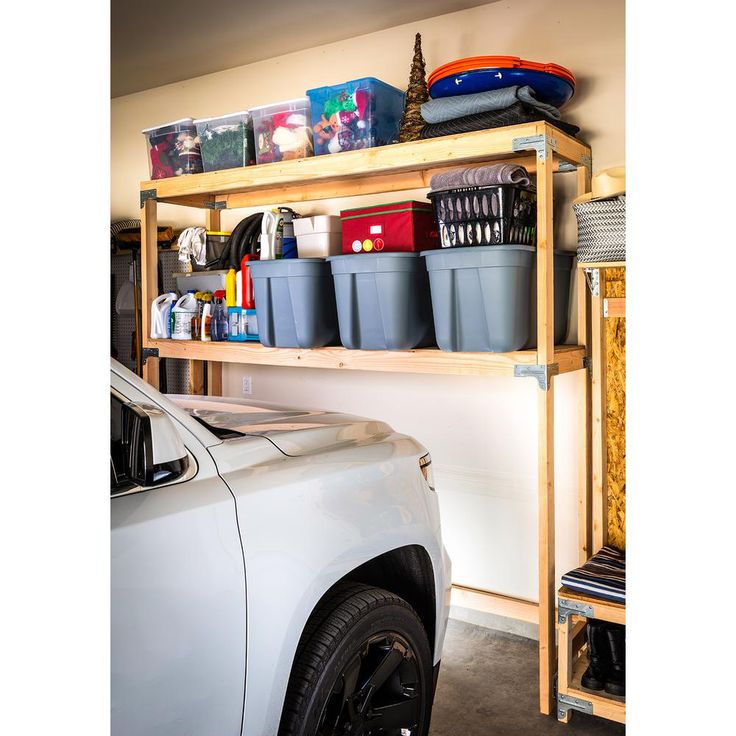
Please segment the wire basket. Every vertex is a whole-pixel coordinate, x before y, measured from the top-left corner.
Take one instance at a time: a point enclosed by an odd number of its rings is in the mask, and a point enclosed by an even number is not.
[[[573,205],[578,227],[578,244],[577,253],[579,262],[624,261],[626,257],[625,236],[626,210],[625,195],[612,199],[591,201]]]
[[[429,193],[428,197],[432,203],[442,247],[485,246],[503,244],[536,245],[536,190],[516,185],[498,185],[494,186],[460,188]]]

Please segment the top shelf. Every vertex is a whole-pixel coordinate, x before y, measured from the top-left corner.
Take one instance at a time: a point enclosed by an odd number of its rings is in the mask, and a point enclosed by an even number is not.
[[[148,198],[163,202],[203,208],[231,209],[275,203],[290,203],[429,187],[430,177],[438,171],[464,164],[478,164],[498,160],[521,163],[531,172],[536,171],[536,155],[533,142],[522,140],[546,135],[553,151],[552,166],[556,172],[564,162],[563,169],[590,164],[590,147],[545,122],[536,122],[393,145],[178,177],[141,182],[141,201]]]

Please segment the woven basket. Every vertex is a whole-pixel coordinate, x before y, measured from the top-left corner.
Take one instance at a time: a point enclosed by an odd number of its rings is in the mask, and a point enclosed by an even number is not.
[[[579,262],[624,261],[626,256],[625,237],[626,209],[624,195],[614,199],[591,201],[573,205],[578,227],[578,244],[577,253]]]

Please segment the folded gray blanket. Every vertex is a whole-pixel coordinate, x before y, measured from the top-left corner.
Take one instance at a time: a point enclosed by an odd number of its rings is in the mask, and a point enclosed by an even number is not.
[[[429,100],[421,106],[421,116],[428,124],[434,124],[479,113],[505,109],[519,101],[544,111],[553,118],[561,118],[559,109],[536,99],[534,91],[530,86],[519,87],[512,86],[506,88],[471,94],[446,97]]]
[[[495,164],[483,166],[453,169],[433,175],[430,181],[430,190],[434,192],[473,186],[492,186],[506,184],[514,184],[522,186],[529,186],[531,182],[527,171],[523,166],[511,164]]]

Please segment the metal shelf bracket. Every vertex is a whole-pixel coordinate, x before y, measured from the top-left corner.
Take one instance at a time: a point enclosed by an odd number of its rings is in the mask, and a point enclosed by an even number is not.
[[[204,204],[204,208],[214,210],[222,210],[227,209],[226,202],[222,201],[206,201]]]
[[[594,298],[600,296],[600,269],[596,268],[584,268],[585,277],[590,289],[591,294]]]
[[[540,390],[549,390],[551,383],[551,376],[559,374],[559,363],[554,363],[545,365],[514,365],[514,377],[534,377],[538,382]]]
[[[150,189],[146,190],[140,190],[140,208],[142,209],[144,205],[145,201],[151,199],[156,200],[157,196],[157,189]]]
[[[141,351],[141,362],[144,366],[148,357],[155,358],[159,357],[159,348],[143,347]]]
[[[594,616],[594,611],[591,605],[572,600],[560,598],[558,601],[558,624],[565,624],[569,615],[576,615],[591,618]]]
[[[562,719],[566,717],[569,711],[573,710],[591,715],[593,715],[593,704],[589,701],[569,695],[558,693],[557,696],[558,714],[558,718]]]
[[[556,140],[553,136],[549,136],[541,135],[521,137],[513,139],[512,144],[512,148],[514,152],[519,152],[531,150],[536,152],[538,160],[543,161],[547,159],[548,151],[552,151],[556,150]]]

